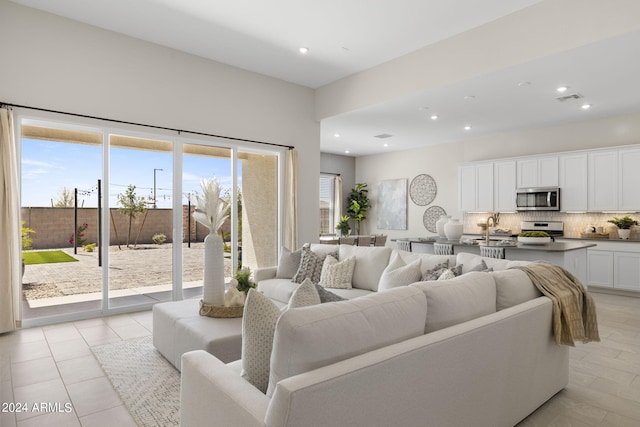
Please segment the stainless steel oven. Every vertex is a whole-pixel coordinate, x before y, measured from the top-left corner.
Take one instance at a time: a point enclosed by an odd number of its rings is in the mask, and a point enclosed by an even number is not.
[[[560,210],[560,189],[556,187],[551,188],[532,188],[518,189],[516,193],[516,207],[518,211],[535,211],[539,210],[544,211],[556,211]]]

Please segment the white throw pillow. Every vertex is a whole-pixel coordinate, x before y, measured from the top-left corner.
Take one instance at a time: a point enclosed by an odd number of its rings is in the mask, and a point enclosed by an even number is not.
[[[245,304],[242,323],[242,369],[241,376],[265,394],[269,383],[270,358],[276,323],[281,313],[277,305],[267,297],[254,289],[250,289]]]
[[[331,255],[327,255],[324,261],[320,281],[320,285],[326,288],[351,289],[353,284],[351,283],[356,262],[356,258],[352,256],[342,261],[339,261]]]
[[[298,270],[300,263],[302,254],[302,250],[300,249],[292,253],[288,248],[282,247],[280,256],[277,268],[276,278],[284,278],[291,279],[295,275]]]
[[[302,307],[319,304],[321,303],[321,301],[316,285],[313,284],[310,279],[305,279],[301,285],[294,291],[288,304],[287,309]]]
[[[339,259],[345,259],[351,256],[356,256],[356,263],[353,275],[352,283],[352,287],[366,290],[377,291],[380,278],[389,261],[392,249],[387,247],[369,247],[340,244],[339,247]]]
[[[242,369],[241,376],[265,394],[268,387],[270,371],[270,361],[276,324],[282,312],[273,301],[260,292],[250,288],[245,304],[242,323],[242,344],[241,357]],[[293,293],[288,305],[285,309],[302,307],[320,304],[320,298],[315,286],[310,279],[306,279]]]
[[[406,264],[400,255],[396,253],[394,253],[389,264],[383,272],[378,287],[378,291],[388,290],[396,287],[405,286],[418,281],[421,279],[421,259],[416,259],[408,264]]]

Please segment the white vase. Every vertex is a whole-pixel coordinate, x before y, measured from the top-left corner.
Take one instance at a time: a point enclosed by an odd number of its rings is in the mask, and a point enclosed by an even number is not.
[[[463,225],[459,219],[450,219],[444,226],[444,232],[448,240],[459,240],[463,233]]]
[[[620,239],[629,239],[631,231],[630,229],[618,229],[618,234]]]
[[[222,239],[217,233],[213,232],[205,237],[204,241],[205,245],[204,256],[203,297],[203,302],[210,305],[219,306],[224,306],[225,285],[224,280],[224,248]]]
[[[446,238],[446,235],[444,229],[445,224],[448,222],[451,217],[446,215],[441,215],[439,220],[437,221],[436,222],[436,231],[439,237],[444,238]]]

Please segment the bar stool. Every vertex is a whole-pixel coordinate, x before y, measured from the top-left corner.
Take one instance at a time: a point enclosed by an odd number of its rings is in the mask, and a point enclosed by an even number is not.
[[[411,252],[411,242],[407,240],[397,240],[396,242],[398,250],[401,250]]]
[[[439,255],[453,255],[454,253],[452,244],[442,243],[435,243],[433,244],[434,250],[434,254]]]
[[[498,259],[505,259],[505,251],[504,247],[496,247],[480,246],[480,255],[483,257],[493,258]]]

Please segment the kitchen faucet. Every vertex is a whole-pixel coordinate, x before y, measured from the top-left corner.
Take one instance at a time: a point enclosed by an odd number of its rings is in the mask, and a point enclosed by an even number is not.
[[[496,227],[498,222],[497,221],[497,217],[499,214],[492,213],[487,219],[486,222],[486,232],[485,241],[487,245],[489,245],[490,239],[490,223],[489,225],[490,219],[493,223],[493,227]]]

